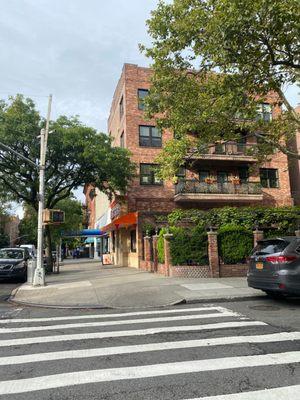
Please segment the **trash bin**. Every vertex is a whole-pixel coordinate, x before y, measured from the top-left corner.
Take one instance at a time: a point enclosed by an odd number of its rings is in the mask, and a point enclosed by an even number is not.
[[[33,259],[28,261],[27,272],[27,283],[32,284],[33,284],[34,275],[37,264],[37,261]]]

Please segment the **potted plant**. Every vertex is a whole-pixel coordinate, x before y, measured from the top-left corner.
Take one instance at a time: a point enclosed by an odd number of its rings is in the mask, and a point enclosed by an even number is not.
[[[231,182],[235,185],[240,185],[241,182],[239,177],[237,176],[233,176],[231,180]]]
[[[209,184],[213,184],[215,182],[215,178],[212,176],[208,176],[204,179],[205,183]]]

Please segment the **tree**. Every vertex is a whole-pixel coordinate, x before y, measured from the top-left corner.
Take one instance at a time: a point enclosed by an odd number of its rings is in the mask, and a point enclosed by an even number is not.
[[[185,147],[192,147],[199,151],[204,145],[220,140],[240,139],[241,134],[254,135],[259,138],[259,144],[254,151],[258,158],[262,159],[267,155],[278,149],[293,157],[300,158],[299,154],[294,152],[290,145],[290,140],[300,128],[300,116],[296,113],[284,94],[284,89],[287,85],[299,83],[300,65],[300,13],[299,0],[173,0],[172,3],[161,1],[147,22],[149,32],[152,38],[152,47],[146,48],[141,46],[147,56],[153,59],[153,75],[151,92],[146,102],[149,117],[159,114],[158,123],[161,127],[174,130],[176,137],[163,152],[158,161],[162,164],[161,178],[171,177],[183,162]],[[271,121],[265,121],[257,118],[257,110],[265,99],[269,97],[276,111],[283,110]],[[187,137],[187,133],[193,133],[196,137],[192,144]],[[182,154],[178,153],[178,141],[182,141]]]
[[[135,166],[131,163],[129,153],[124,149],[112,146],[109,136],[102,133],[97,133],[95,129],[83,125],[76,116],[69,118],[62,116],[53,121],[50,126],[51,133],[48,140],[48,149],[46,157],[45,182],[45,208],[54,208],[63,200],[69,198],[73,190],[87,183],[91,183],[110,196],[117,192],[124,192],[135,170]],[[41,128],[45,122],[36,109],[32,99],[25,99],[21,94],[11,98],[9,102],[0,101],[0,141],[30,159],[37,163],[39,158],[39,142],[38,138]],[[34,166],[19,158],[11,152],[0,149],[0,185],[10,196],[13,201],[22,202],[36,210],[38,209],[38,170]],[[51,250],[51,233],[50,228],[46,227],[47,248]]]

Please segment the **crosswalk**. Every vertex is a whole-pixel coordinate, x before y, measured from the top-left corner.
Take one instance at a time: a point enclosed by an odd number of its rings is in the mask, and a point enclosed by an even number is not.
[[[0,318],[0,398],[12,399],[129,399],[220,400],[300,400],[300,332],[282,331],[262,321],[250,319],[225,307],[211,305],[205,306],[126,312],[109,312],[81,311],[79,315],[68,315],[38,318]]]

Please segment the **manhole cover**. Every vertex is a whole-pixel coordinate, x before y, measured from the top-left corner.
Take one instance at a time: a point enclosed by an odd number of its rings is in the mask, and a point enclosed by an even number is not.
[[[275,311],[280,310],[280,307],[279,306],[269,305],[256,305],[254,306],[249,306],[250,309],[261,311]]]

